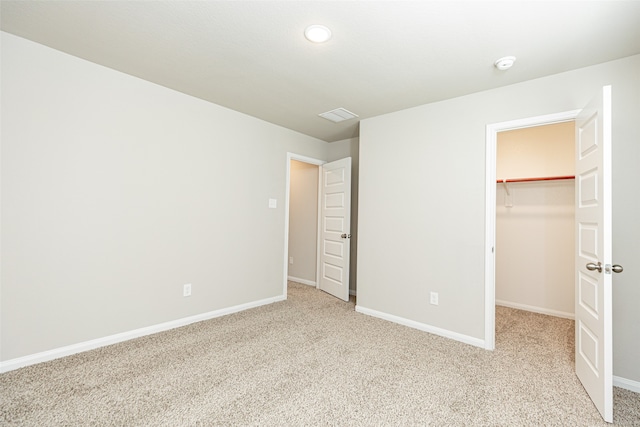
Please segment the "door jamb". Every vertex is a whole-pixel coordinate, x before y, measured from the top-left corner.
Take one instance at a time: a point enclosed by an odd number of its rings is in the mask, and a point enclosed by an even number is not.
[[[485,231],[485,319],[484,348],[488,350],[495,350],[495,244],[496,222],[496,164],[497,136],[498,132],[552,124],[575,120],[581,110],[572,110],[563,112],[490,124],[486,125],[486,150]]]
[[[285,204],[284,208],[285,212],[284,249],[283,280],[283,292],[282,294],[286,299],[287,295],[288,269],[288,259],[289,219],[290,197],[290,170],[291,160],[294,160],[318,166],[319,168],[318,199],[318,210],[320,210],[320,182],[321,166],[326,163],[326,161],[289,152],[287,152],[286,169],[286,177]],[[320,224],[320,216],[318,212],[318,228],[316,232],[316,237],[317,245],[319,245],[319,236],[318,232]],[[319,284],[319,272],[317,267],[316,276],[316,288]]]

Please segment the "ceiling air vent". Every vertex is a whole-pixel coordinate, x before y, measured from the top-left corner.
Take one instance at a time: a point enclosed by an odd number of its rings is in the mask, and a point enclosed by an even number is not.
[[[319,114],[319,116],[336,123],[351,119],[359,117],[357,115],[343,108],[339,108],[323,113]]]

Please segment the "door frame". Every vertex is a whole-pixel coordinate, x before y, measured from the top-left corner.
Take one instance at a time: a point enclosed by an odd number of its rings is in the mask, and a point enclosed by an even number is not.
[[[318,166],[318,187],[317,191],[318,203],[318,222],[316,232],[316,237],[317,251],[319,250],[320,207],[320,203],[321,175],[322,167],[327,161],[297,154],[291,152],[287,152],[286,161],[286,180],[285,203],[284,207],[285,213],[284,249],[283,278],[283,291],[282,295],[287,298],[288,268],[289,247],[288,242],[289,237],[290,193],[291,165],[291,160],[294,160],[309,164]],[[317,252],[316,269],[316,289],[319,285],[319,269],[318,267],[319,257]]]
[[[484,349],[495,350],[495,259],[496,225],[496,171],[497,133],[504,131],[547,125],[575,120],[581,110],[574,110],[490,124],[486,125],[486,149],[485,234],[485,317]]]

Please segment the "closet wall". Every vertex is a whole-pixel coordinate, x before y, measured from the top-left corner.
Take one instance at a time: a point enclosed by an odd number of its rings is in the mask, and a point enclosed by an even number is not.
[[[574,314],[574,179],[557,179],[497,184],[496,201],[496,304],[558,316],[572,318]],[[497,180],[509,179],[573,176],[575,172],[574,163],[574,121],[550,125],[521,129],[499,133],[497,144]]]

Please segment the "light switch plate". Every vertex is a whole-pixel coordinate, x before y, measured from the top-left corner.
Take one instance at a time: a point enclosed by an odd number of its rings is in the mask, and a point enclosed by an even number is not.
[[[275,209],[276,207],[277,209],[277,199],[271,199],[270,197],[269,202],[269,208]]]

